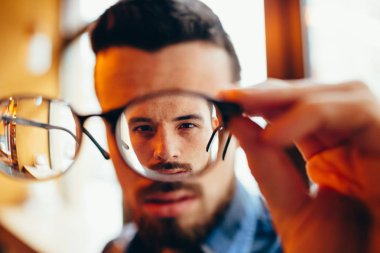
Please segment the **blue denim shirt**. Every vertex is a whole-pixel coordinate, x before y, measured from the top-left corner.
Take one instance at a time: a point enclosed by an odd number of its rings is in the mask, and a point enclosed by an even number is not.
[[[203,252],[208,253],[278,253],[282,252],[281,243],[273,228],[270,216],[266,208],[264,203],[260,197],[249,194],[243,186],[238,181],[236,188],[231,204],[228,208],[223,220],[218,224],[201,246]],[[137,227],[130,222],[124,229],[123,235],[119,238],[109,243],[103,252],[113,252],[112,248],[122,248],[125,253],[144,252],[140,245],[136,240]]]
[[[237,188],[231,204],[227,211],[226,215],[222,222],[215,228],[206,241],[203,247],[205,252],[226,253],[277,253],[282,252],[281,243],[273,228],[270,216],[262,200],[259,196],[253,196],[247,192],[241,184],[237,182]]]

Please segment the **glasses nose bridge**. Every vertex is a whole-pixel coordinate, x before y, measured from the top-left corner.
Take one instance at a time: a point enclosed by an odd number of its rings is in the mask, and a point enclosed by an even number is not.
[[[85,122],[90,118],[96,117],[100,117],[103,118],[101,114],[96,114],[82,115],[78,115],[77,113],[77,117],[79,121],[80,125],[80,126],[83,130]]]
[[[105,159],[108,160],[110,159],[110,155],[99,143],[88,130],[84,127],[84,123],[90,118],[95,117],[99,117],[103,118],[102,115],[96,114],[91,114],[89,115],[82,116],[78,115],[77,117],[79,121],[80,127],[82,131],[91,141],[94,144]]]

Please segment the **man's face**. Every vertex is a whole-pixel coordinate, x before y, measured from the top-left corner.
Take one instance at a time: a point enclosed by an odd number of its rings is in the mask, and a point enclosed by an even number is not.
[[[205,99],[189,95],[177,94],[171,94],[147,99],[134,104],[124,111],[126,126],[131,146],[126,152],[133,150],[139,161],[144,167],[163,174],[172,174],[177,175],[189,173],[197,173],[203,170],[210,163],[210,152],[205,151],[213,131],[217,127],[219,122],[215,114],[212,116],[212,107]]]
[[[213,96],[220,90],[229,87],[232,77],[230,62],[228,55],[223,49],[204,42],[188,42],[167,47],[157,52],[151,53],[129,47],[112,47],[97,54],[95,73],[96,90],[103,112],[122,106],[130,100],[138,96],[164,89],[178,89],[193,90]],[[231,198],[234,180],[232,151],[230,156],[205,173],[200,176],[184,182],[168,183],[155,182],[142,177],[128,168],[120,155],[112,132],[107,126],[107,134],[111,156],[118,178],[122,187],[126,203],[130,209],[133,219],[137,222],[142,233],[152,234],[151,238],[162,236],[180,236],[198,239],[208,231],[215,221],[214,217],[221,212]],[[170,117],[162,116],[165,121],[171,121]],[[192,159],[183,162],[193,163]],[[160,113],[165,114],[165,109]]]

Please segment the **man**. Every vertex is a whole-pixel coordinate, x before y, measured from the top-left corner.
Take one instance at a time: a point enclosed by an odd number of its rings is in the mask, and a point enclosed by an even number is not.
[[[380,190],[378,184],[380,176],[380,141],[380,126],[379,103],[364,85],[359,82],[328,86],[303,83],[273,83],[269,81],[262,87],[245,90],[226,91],[220,94],[221,98],[240,103],[248,115],[264,116],[271,123],[264,130],[245,117],[237,117],[230,122],[230,129],[236,135],[247,154],[250,167],[268,204],[276,228],[286,252],[379,252],[380,218]],[[95,26],[91,37],[97,61],[95,71],[96,91],[103,110],[107,111],[121,106],[131,99],[157,90],[178,88],[195,90],[212,96],[224,89],[232,88],[231,84],[239,81],[239,65],[233,48],[216,17],[203,5],[197,1],[138,0],[120,2],[106,12]],[[190,181],[170,183],[160,183],[145,179],[129,170],[119,154],[112,129],[107,125],[107,132],[111,155],[133,220],[137,226],[127,225],[125,232],[120,239],[109,244],[107,250],[127,252],[281,252],[278,238],[273,229],[268,214],[260,200],[247,194],[236,180],[233,171],[233,153],[207,173]],[[283,150],[294,141],[306,160],[309,174],[319,187],[310,193]]]
[[[104,13],[96,24],[91,34],[92,45],[96,55],[95,78],[96,93],[103,111],[108,111],[121,106],[132,99],[151,92],[166,89],[177,89],[194,90],[214,97],[219,90],[231,87],[233,83],[238,83],[240,76],[240,66],[232,44],[217,18],[208,7],[197,1],[165,0],[120,1]],[[113,131],[107,125],[107,135],[112,159],[134,225],[128,225],[120,239],[108,245],[107,249],[117,250],[124,252],[281,252],[280,243],[271,224],[271,221],[262,201],[257,197],[250,196],[235,178],[233,152],[229,151],[226,158],[201,176],[185,182],[163,183],[151,181],[133,172],[126,164],[119,153]]]

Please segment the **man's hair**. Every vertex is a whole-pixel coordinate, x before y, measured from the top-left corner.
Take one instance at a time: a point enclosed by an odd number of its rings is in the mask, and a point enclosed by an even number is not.
[[[234,48],[218,17],[214,14],[210,8],[203,3],[197,0],[121,0],[103,13],[94,26],[91,33],[91,41],[93,50],[95,54],[104,49],[116,46],[129,46],[148,51],[153,52],[174,44],[199,40],[208,42],[222,48],[224,48],[230,57],[231,63],[233,81],[240,81],[240,64]]]

